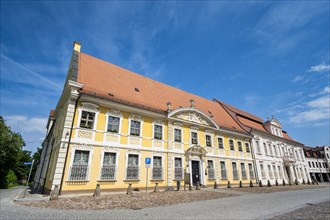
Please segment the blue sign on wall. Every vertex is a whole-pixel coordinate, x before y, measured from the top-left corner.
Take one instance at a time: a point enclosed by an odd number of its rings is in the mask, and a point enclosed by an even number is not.
[[[151,164],[151,158],[146,158],[145,160],[145,164]]]
[[[22,164],[27,165],[31,165],[33,163],[31,162],[25,162]]]

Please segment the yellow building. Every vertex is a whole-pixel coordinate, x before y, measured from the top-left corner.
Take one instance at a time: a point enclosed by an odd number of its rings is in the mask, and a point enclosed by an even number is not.
[[[243,184],[248,184],[251,180],[255,181],[255,173],[251,149],[251,135],[239,126],[225,109],[218,102],[206,99],[150,79],[81,52],[79,42],[74,42],[74,49],[64,89],[55,110],[50,115],[40,163],[35,178],[35,187],[47,194],[57,186],[61,194],[77,192],[92,192],[99,183],[102,191],[126,190],[129,184],[140,189],[145,189],[147,184],[151,189],[157,183],[160,188],[171,190],[176,187],[178,181],[193,185],[212,186],[216,183],[225,186],[229,180],[232,185],[238,185],[241,180]],[[145,165],[147,157],[151,159],[150,169]]]

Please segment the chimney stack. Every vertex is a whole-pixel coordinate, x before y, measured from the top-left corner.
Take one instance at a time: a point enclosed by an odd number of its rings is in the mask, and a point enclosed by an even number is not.
[[[81,47],[81,43],[77,41],[74,41],[73,48],[74,46],[74,51],[80,52]]]

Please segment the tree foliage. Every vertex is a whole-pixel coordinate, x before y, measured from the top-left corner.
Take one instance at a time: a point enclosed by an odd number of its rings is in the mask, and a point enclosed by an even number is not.
[[[13,132],[10,127],[5,124],[5,121],[1,115],[0,118],[0,188],[8,188],[8,181],[7,177],[11,169],[14,172],[18,180],[23,179],[26,175],[26,167],[22,166],[22,162],[27,161],[31,161],[31,155],[30,157],[31,152],[27,151],[23,151],[23,147],[25,146],[25,142],[19,133]],[[12,176],[11,172],[9,176],[11,180],[16,179]]]

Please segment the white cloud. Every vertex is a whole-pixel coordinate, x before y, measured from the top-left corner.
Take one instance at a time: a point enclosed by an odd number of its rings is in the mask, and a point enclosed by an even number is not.
[[[322,126],[328,124],[329,124],[330,114],[330,91],[329,86],[327,86],[321,91],[317,97],[313,99],[303,103],[297,103],[297,107],[299,104],[299,108],[293,108],[296,106],[291,107],[291,111],[287,111],[287,113],[289,117],[289,121],[299,126],[301,125],[318,126]]]
[[[292,78],[291,82],[298,82],[303,80],[303,77],[299,75],[298,75],[293,79]]]
[[[322,72],[329,71],[330,69],[330,65],[326,65],[323,61],[323,63],[315,66],[313,66],[307,71],[310,72]]]
[[[23,115],[10,115],[8,116],[4,116],[4,119],[7,125],[10,126],[12,131],[19,133],[22,135],[23,139],[26,143],[26,148],[24,149],[34,152],[36,151],[37,147],[41,147],[42,142],[45,137],[46,131],[47,118],[39,117],[30,117]]]
[[[4,117],[6,121],[6,122],[12,129],[13,130],[22,133],[26,133],[37,132],[45,134],[46,130],[46,124],[48,119],[46,118],[38,117],[34,117],[30,118],[26,116],[22,115],[11,115],[13,116],[8,116]]]

